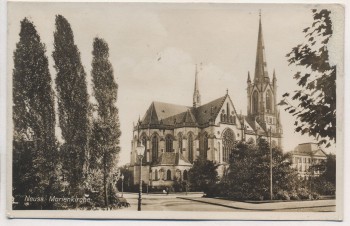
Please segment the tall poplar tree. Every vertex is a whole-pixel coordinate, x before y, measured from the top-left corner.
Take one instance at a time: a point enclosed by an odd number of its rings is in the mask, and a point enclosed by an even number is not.
[[[20,39],[16,46],[14,53],[13,86],[13,121],[14,125],[13,136],[13,188],[15,201],[17,197],[24,196],[45,197],[53,193],[52,189],[55,178],[54,179],[57,154],[57,150],[55,134],[55,123],[54,94],[52,88],[52,82],[48,67],[48,60],[45,55],[46,51],[46,46],[42,43],[33,23],[26,18],[21,21]],[[48,203],[38,202],[31,202],[28,208],[34,209],[39,208],[49,208]]]
[[[82,184],[84,177],[84,170],[88,147],[89,125],[89,98],[87,90],[86,74],[82,65],[78,48],[75,44],[73,32],[69,23],[62,15],[56,15],[56,30],[54,33],[54,49],[53,56],[55,63],[55,68],[57,72],[56,82],[56,86],[58,98],[58,102],[59,124],[62,132],[62,136],[64,143],[61,148],[63,168],[64,175],[69,185],[71,194],[77,194],[82,191]]]
[[[108,198],[109,196],[108,192],[110,184],[112,184],[113,176],[116,172],[116,166],[118,159],[118,154],[120,150],[119,143],[119,139],[121,134],[118,113],[118,109],[116,105],[118,86],[114,78],[113,69],[109,59],[109,48],[107,43],[103,39],[95,38],[93,44],[92,76],[94,96],[95,96],[97,103],[97,116],[93,123],[92,134],[92,147],[90,169],[100,169],[103,173],[103,190],[105,206],[108,206],[109,202]]]

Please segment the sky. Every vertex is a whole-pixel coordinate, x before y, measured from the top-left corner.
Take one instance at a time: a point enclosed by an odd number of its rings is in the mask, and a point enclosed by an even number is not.
[[[262,24],[268,70],[270,77],[275,69],[278,85],[277,102],[282,99],[282,94],[297,89],[296,80],[292,79],[297,68],[288,65],[286,55],[291,49],[305,40],[302,30],[312,24],[311,8],[319,8],[321,5],[239,4],[212,4],[206,3],[198,4],[122,3],[20,3],[8,2],[8,76],[12,76],[13,62],[13,52],[19,39],[20,21],[26,17],[34,23],[42,41],[46,45],[51,75],[54,81],[56,73],[52,56],[53,48],[53,34],[55,30],[55,15],[62,14],[70,23],[74,34],[75,42],[81,53],[81,58],[86,72],[90,95],[92,95],[91,82],[92,43],[95,37],[104,38],[109,45],[110,51],[110,60],[113,66],[115,79],[119,86],[117,105],[119,109],[122,135],[120,139],[121,143],[120,164],[129,163],[133,123],[142,118],[152,101],[158,101],[191,106],[194,84],[195,64],[202,64],[198,77],[201,96],[203,104],[225,95],[227,89],[237,111],[246,114],[247,108],[246,82],[248,71],[254,76],[259,18],[259,9],[262,15]],[[284,133],[283,147],[285,151],[293,150],[298,143],[315,142],[313,138],[306,135],[302,136],[294,131],[294,118],[281,108],[281,117]],[[341,29],[342,24],[338,23],[341,14],[333,10],[334,38],[338,44],[341,36],[337,29]],[[338,64],[341,60],[339,45],[331,43],[329,47],[332,63]],[[325,152],[335,152],[334,146]]]

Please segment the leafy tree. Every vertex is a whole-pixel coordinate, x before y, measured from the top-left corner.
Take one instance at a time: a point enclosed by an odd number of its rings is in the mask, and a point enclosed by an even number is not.
[[[124,191],[130,191],[133,185],[133,177],[132,173],[129,169],[129,164],[127,164],[125,165],[120,167],[119,166],[120,174],[124,176],[123,183],[123,187]],[[122,185],[122,181],[120,178],[117,183],[117,188],[118,186],[119,191],[121,191]]]
[[[311,170],[317,170],[322,172],[320,176],[315,178],[312,178],[310,184],[311,189],[322,195],[333,195],[335,194],[336,186],[336,156],[333,154],[327,154],[327,159],[314,166]]]
[[[57,161],[57,151],[55,130],[54,94],[52,88],[52,82],[48,67],[48,60],[45,55],[46,51],[45,45],[41,41],[39,36],[32,22],[26,18],[21,21],[20,39],[16,46],[14,53],[13,86],[13,120],[14,124],[13,143],[13,194],[17,199],[16,195],[25,195],[37,197],[45,197],[53,193],[53,187],[56,180],[55,175],[55,169]],[[50,208],[48,203],[36,203],[30,202],[28,208]]]
[[[327,158],[324,164],[324,170],[320,177],[331,183],[335,185],[336,183],[336,155],[332,154],[327,154]]]
[[[229,171],[224,179],[224,183],[227,183],[227,196],[236,199],[266,199],[270,198],[270,149],[269,144],[265,139],[259,138],[257,145],[251,143],[239,142],[237,143],[231,153],[229,165]],[[272,148],[273,180],[273,193],[275,194],[281,190],[288,191],[295,189],[298,183],[296,171],[290,167],[291,162],[288,155],[283,153],[279,148]]]
[[[59,123],[62,133],[62,137],[65,141],[61,148],[63,166],[63,171],[70,188],[69,193],[76,194],[83,191],[82,184],[85,176],[84,171],[88,147],[89,127],[89,98],[87,90],[86,75],[80,59],[80,52],[74,42],[74,36],[70,25],[66,19],[60,15],[56,15],[56,30],[54,33],[54,51],[52,55],[54,59],[57,75],[55,80],[56,84],[58,103]]]
[[[116,173],[116,166],[120,149],[119,144],[119,139],[121,134],[118,113],[118,108],[116,107],[118,86],[115,81],[112,66],[109,60],[109,51],[108,44],[103,39],[95,38],[93,44],[92,76],[94,95],[97,101],[97,119],[94,119],[91,138],[92,142],[91,162],[90,167],[92,169],[101,169],[103,174],[103,178],[105,205],[108,206],[108,188],[109,184],[117,185],[111,181],[113,181],[113,174]]]
[[[303,30],[305,34],[306,42],[293,48],[291,52],[287,54],[288,61],[290,65],[298,66],[298,70],[294,76],[298,83],[299,89],[295,90],[290,101],[290,93],[283,94],[284,100],[281,101],[280,105],[286,105],[285,110],[296,117],[295,125],[296,131],[302,134],[308,134],[317,138],[321,144],[327,144],[327,147],[331,145],[331,141],[336,141],[336,65],[332,65],[329,60],[329,55],[327,46],[333,32],[332,27],[332,22],[330,18],[331,11],[325,9],[321,10],[312,9],[314,22],[312,26],[308,27]],[[294,101],[299,103],[297,106],[292,105]]]
[[[189,171],[188,173],[189,177],[189,181],[191,190],[198,191],[203,191],[204,193],[208,193],[216,183],[218,180],[218,175],[217,171],[218,165],[214,164],[214,162],[208,160],[201,156],[194,161],[193,166]]]

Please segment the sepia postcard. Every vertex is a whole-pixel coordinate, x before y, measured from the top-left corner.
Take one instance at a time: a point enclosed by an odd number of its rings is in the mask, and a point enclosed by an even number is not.
[[[217,220],[343,220],[343,160],[344,6],[340,4],[262,4],[212,3],[50,2],[30,2],[8,1],[7,6],[8,15],[7,52],[8,110],[7,147],[7,217],[13,218],[155,219]]]

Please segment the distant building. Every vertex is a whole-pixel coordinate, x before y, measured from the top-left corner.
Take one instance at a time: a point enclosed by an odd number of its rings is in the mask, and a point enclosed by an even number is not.
[[[292,167],[298,170],[298,173],[301,178],[307,179],[311,177],[312,176],[318,176],[322,173],[319,168],[315,167],[316,166],[327,159],[327,155],[326,154],[317,143],[302,143],[304,144],[299,144],[295,149],[295,150],[291,152],[292,156]]]
[[[142,119],[134,127],[131,145],[130,168],[134,176],[134,183],[138,185],[140,168],[136,150],[138,143],[142,143],[145,147],[143,161],[142,178],[145,183],[151,186],[171,186],[175,180],[187,180],[188,172],[196,158],[200,156],[215,162],[219,165],[218,171],[219,175],[223,174],[228,163],[230,153],[236,140],[244,140],[255,143],[259,136],[266,136],[271,133],[273,146],[282,146],[282,127],[276,102],[277,82],[275,71],[271,80],[268,74],[262,30],[261,18],[259,24],[255,74],[253,80],[251,80],[249,71],[247,81],[247,97],[248,101],[247,116],[238,114],[228,93],[208,103],[202,105],[198,82],[198,72],[196,67],[195,76],[193,102],[192,106],[177,105],[168,103],[152,102]]]

